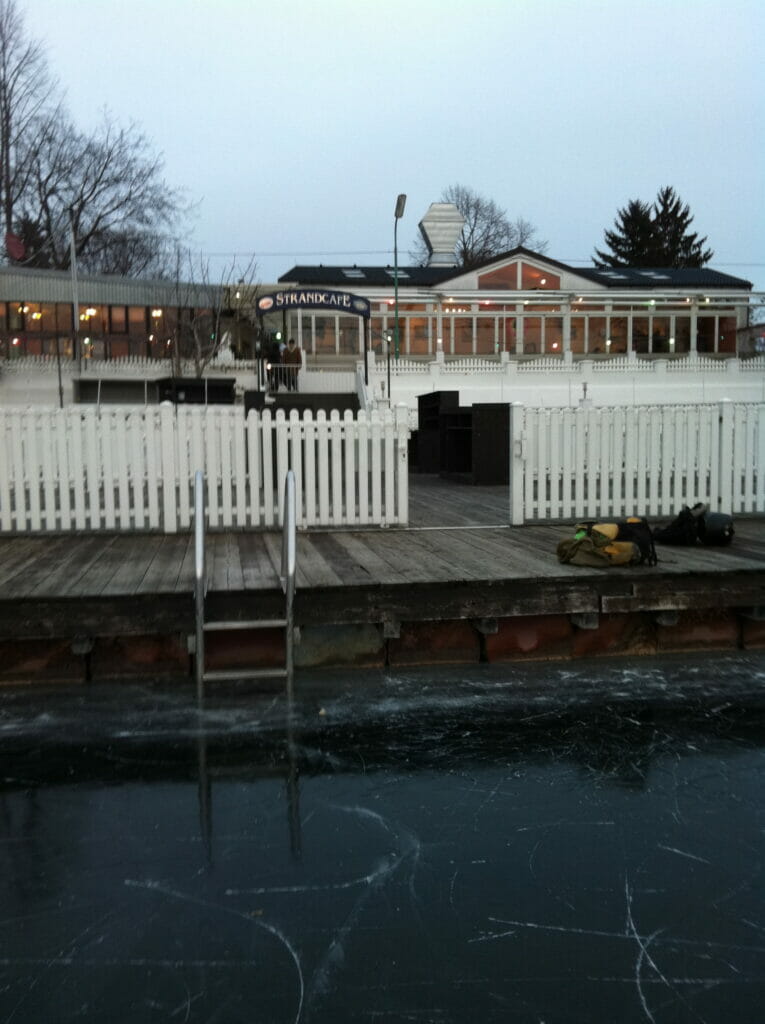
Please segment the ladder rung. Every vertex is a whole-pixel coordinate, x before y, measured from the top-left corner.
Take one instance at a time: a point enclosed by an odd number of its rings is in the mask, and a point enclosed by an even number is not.
[[[283,628],[287,625],[286,619],[259,619],[255,620],[234,620],[230,621],[222,620],[214,620],[203,623],[204,632],[217,631],[252,630],[252,629]]]
[[[265,668],[261,669],[247,669],[215,670],[205,671],[203,675],[203,681],[227,681],[257,679],[276,678],[286,678],[287,672],[285,668]]]

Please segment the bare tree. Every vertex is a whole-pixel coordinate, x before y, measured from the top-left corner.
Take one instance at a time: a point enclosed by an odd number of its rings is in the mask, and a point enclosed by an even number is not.
[[[184,210],[180,192],[169,187],[162,178],[162,159],[153,153],[147,140],[136,126],[120,127],[105,112],[101,126],[91,135],[82,134],[59,112],[55,118],[40,119],[23,155],[31,177],[24,199],[24,223],[45,248],[47,265],[66,270],[70,263],[70,223],[73,230],[78,264],[85,270],[97,273],[113,273],[128,276],[167,274],[168,245],[164,241]]]
[[[18,203],[27,190],[30,169],[23,159],[19,159],[19,152],[49,102],[53,86],[42,45],[27,40],[23,21],[16,0],[0,0],[0,195],[4,230],[7,234],[14,229]]]
[[[220,352],[225,330],[234,321],[236,313],[231,307],[231,297],[237,287],[249,294],[254,294],[257,264],[253,256],[243,268],[234,260],[223,268],[219,281],[213,281],[208,259],[176,243],[173,254],[176,298],[175,303],[183,312],[175,327],[173,342],[173,363],[175,376],[182,376],[182,359],[191,359],[195,377],[201,377],[206,367]]]
[[[523,245],[540,253],[546,252],[547,242],[538,238],[536,227],[529,221],[519,215],[512,222],[504,211],[493,201],[464,186],[458,184],[447,187],[442,194],[440,201],[454,204],[466,220],[455,250],[459,266],[466,269],[483,263],[502,253]],[[409,255],[419,265],[427,264],[428,254],[423,240],[418,240]]]

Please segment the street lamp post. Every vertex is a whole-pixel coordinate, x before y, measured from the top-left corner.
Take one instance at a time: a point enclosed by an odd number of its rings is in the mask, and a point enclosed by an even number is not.
[[[400,351],[399,328],[398,289],[397,234],[397,227],[399,219],[403,216],[406,203],[406,194],[399,194],[397,198],[394,215],[394,296],[395,318],[394,336],[395,356],[396,363],[398,362]]]

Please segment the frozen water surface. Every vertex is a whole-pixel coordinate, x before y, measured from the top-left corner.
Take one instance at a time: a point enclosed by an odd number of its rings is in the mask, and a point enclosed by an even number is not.
[[[389,1022],[756,1022],[765,1002],[764,804],[765,658],[740,656],[613,661],[300,677],[292,710],[280,694],[217,693],[198,714],[191,693],[144,687],[0,691],[0,735],[2,739],[0,1017],[3,1022]]]

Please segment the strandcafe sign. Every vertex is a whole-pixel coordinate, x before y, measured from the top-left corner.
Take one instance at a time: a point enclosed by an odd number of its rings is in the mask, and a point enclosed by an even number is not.
[[[321,289],[292,289],[263,295],[257,301],[257,314],[262,315],[296,308],[309,309],[317,309],[340,313],[345,313],[369,318],[371,309],[369,300],[351,293]]]

